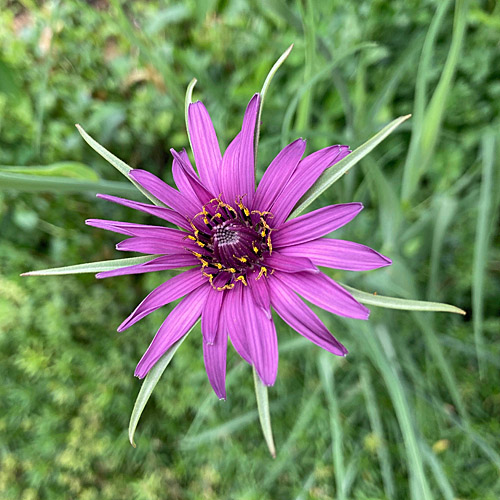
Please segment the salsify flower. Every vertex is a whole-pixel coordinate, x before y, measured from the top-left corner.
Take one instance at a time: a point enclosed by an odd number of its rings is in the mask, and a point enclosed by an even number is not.
[[[261,96],[256,93],[248,104],[240,131],[222,156],[214,128],[205,106],[200,102],[190,103],[188,110],[188,130],[198,174],[193,167],[186,152],[172,151],[175,189],[147,171],[133,168],[128,175],[165,206],[157,206],[106,195],[98,197],[150,214],[179,228],[96,219],[86,220],[87,224],[129,236],[116,246],[118,250],[160,255],[147,262],[97,274],[98,278],[190,267],[153,290],[117,329],[123,331],[162,306],[182,298],[163,322],[135,371],[136,376],[143,378],[168,349],[185,335],[201,316],[204,361],[209,381],[218,397],[225,398],[226,357],[228,338],[240,356],[254,367],[264,385],[274,385],[278,364],[278,344],[272,309],[296,331],[322,348],[338,356],[346,356],[347,350],[329,331],[318,317],[300,297],[332,313],[349,318],[368,319],[369,310],[353,298],[351,294],[320,270],[318,266],[357,271],[373,269],[389,265],[390,259],[367,247],[353,242],[323,237],[351,221],[364,208],[360,202],[327,206],[291,220],[286,221],[297,202],[325,170],[349,154],[349,147],[340,145],[330,146],[304,157],[306,141],[300,138],[287,146],[272,161],[255,190],[255,132]]]

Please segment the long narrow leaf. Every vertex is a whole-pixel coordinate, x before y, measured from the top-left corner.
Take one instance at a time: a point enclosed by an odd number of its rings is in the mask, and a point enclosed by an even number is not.
[[[198,321],[185,335],[168,349],[156,364],[152,368],[144,380],[135,403],[130,419],[128,432],[130,444],[135,448],[134,434],[143,411],[151,395],[161,376],[169,364],[177,350],[189,334],[198,323]]]
[[[343,175],[347,172],[389,135],[400,125],[412,115],[405,115],[394,120],[371,138],[342,160],[324,172],[315,183],[300,200],[298,206],[292,213],[290,218],[294,218],[301,214],[308,206]]]
[[[492,194],[495,185],[493,181],[493,171],[495,160],[495,142],[493,134],[488,134],[484,136],[482,143],[483,157],[482,179],[478,203],[478,213],[474,249],[474,253],[472,277],[473,322],[476,353],[481,376],[484,376],[484,361],[483,357],[480,353],[484,350],[483,329],[484,303],[484,282],[487,260],[490,237],[488,228],[491,217]]]
[[[456,306],[442,303],[405,299],[383,296],[358,290],[344,284],[340,284],[346,289],[361,303],[368,305],[393,309],[404,310],[454,313],[464,315],[467,313]]]
[[[273,458],[277,456],[272,433],[271,420],[269,408],[268,391],[267,386],[264,385],[260,379],[254,367],[253,369],[253,373],[255,389],[259,418],[263,434],[270,453]]]
[[[35,276],[58,275],[78,274],[89,273],[95,273],[114,270],[121,268],[148,262],[159,256],[160,255],[149,255],[146,256],[109,260],[74,265],[54,268],[27,272],[20,275],[23,276]]]
[[[135,198],[137,197],[137,190],[132,186],[124,182],[98,180],[100,181],[95,181],[64,177],[42,176],[23,173],[13,173],[2,171],[0,174],[0,190],[12,189],[17,191],[30,192],[76,193],[94,194],[102,192],[109,194],[125,196]]]
[[[113,166],[121,173],[147,198],[153,203],[158,206],[163,206],[165,205],[136,182],[130,178],[129,173],[132,168],[120,159],[107,150],[90,136],[85,131],[78,123],[75,126],[82,137],[95,151]]]
[[[47,165],[19,166],[0,166],[0,172],[32,175],[44,177],[46,176],[71,178],[99,182],[99,177],[93,169],[83,163],[74,161],[63,161]]]

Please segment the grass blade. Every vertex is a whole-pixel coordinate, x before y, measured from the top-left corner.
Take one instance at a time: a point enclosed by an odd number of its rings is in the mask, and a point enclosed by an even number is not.
[[[294,218],[301,214],[307,207],[327,189],[369,153],[401,124],[408,119],[411,115],[405,115],[394,120],[363,144],[345,158],[325,171],[299,202],[298,206],[292,213],[290,218]]]
[[[390,359],[396,356],[388,332],[381,326],[374,332],[369,331],[368,327],[364,324],[364,340],[366,348],[366,353],[380,372],[387,388],[398,420],[406,451],[410,476],[410,489],[413,500],[432,500],[432,496],[424,468],[424,464],[412,415],[412,409],[405,392],[403,383],[396,368],[398,359]]]
[[[37,276],[60,275],[94,273],[109,271],[125,267],[149,262],[160,255],[149,255],[147,256],[135,257],[110,260],[79,264],[61,267],[53,268],[22,273],[21,276]]]
[[[336,487],[337,499],[342,500],[346,499],[345,482],[345,469],[343,449],[343,433],[339,409],[339,403],[335,391],[333,367],[330,356],[323,351],[319,359],[319,370],[324,392],[328,403],[328,407],[330,418],[330,427],[332,443],[333,466],[334,470]]]
[[[379,462],[385,493],[388,499],[393,499],[395,496],[395,487],[390,458],[390,454],[386,443],[385,434],[383,429],[382,420],[375,393],[371,381],[370,372],[366,366],[361,365],[360,372],[360,382],[365,398],[367,411],[371,427],[374,433],[380,440],[376,450]]]
[[[481,377],[484,375],[484,360],[481,352],[484,351],[483,327],[484,305],[484,281],[488,254],[489,242],[489,222],[491,218],[492,192],[494,188],[493,175],[495,144],[494,136],[491,133],[483,137],[482,149],[483,155],[483,164],[481,185],[478,206],[478,214],[474,247],[472,282],[473,318],[473,324],[477,358]]]
[[[440,312],[446,312],[464,315],[467,313],[466,312],[455,306],[448,304],[424,301],[404,299],[378,295],[358,290],[344,284],[340,284],[353,295],[353,297],[363,304],[393,309],[417,311]]]
[[[271,420],[269,408],[268,389],[262,382],[257,374],[255,368],[253,368],[253,374],[258,412],[263,434],[270,453],[273,458],[276,458],[276,451],[272,433]]]
[[[135,431],[143,411],[151,395],[161,376],[169,364],[177,350],[189,334],[198,323],[198,321],[185,335],[168,349],[165,353],[150,371],[144,380],[135,403],[130,419],[128,431],[129,440],[134,449],[136,446],[134,439]]]

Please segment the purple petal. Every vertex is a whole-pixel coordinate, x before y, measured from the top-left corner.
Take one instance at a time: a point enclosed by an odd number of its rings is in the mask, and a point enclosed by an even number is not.
[[[311,154],[301,161],[295,170],[291,178],[281,193],[277,198],[270,211],[274,214],[274,218],[269,220],[275,228],[284,222],[299,200],[316,181],[325,170],[347,156],[350,152],[347,146],[336,145],[328,147]]]
[[[305,256],[318,266],[324,266],[337,269],[356,271],[361,271],[375,269],[389,265],[393,262],[388,258],[368,247],[357,243],[341,240],[324,238],[296,245],[279,248],[281,253],[285,255],[294,257]]]
[[[180,274],[163,283],[147,295],[145,299],[141,302],[128,318],[117,328],[120,333],[154,311],[165,305],[182,297],[207,282],[207,278],[203,276],[199,269],[191,269]]]
[[[97,197],[109,201],[141,211],[153,215],[185,229],[191,230],[191,227],[184,216],[180,215],[175,211],[167,208],[133,201],[109,195],[97,194]]]
[[[290,288],[309,301],[318,306],[334,314],[345,317],[360,319],[368,319],[370,312],[367,308],[355,300],[352,295],[330,278],[321,272],[316,274],[310,273],[284,273],[277,270],[273,275]]]
[[[200,316],[204,300],[207,290],[210,285],[204,284],[187,295],[171,312],[164,321],[146,352],[136,367],[135,374],[138,378],[143,378],[155,364],[172,345],[185,335],[194,324]]]
[[[216,134],[208,112],[202,102],[198,101],[189,105],[188,112],[188,126],[191,143],[196,165],[198,169],[201,180],[214,194],[218,195],[218,177],[222,159]]]
[[[327,206],[296,218],[288,221],[276,229],[272,233],[272,240],[273,248],[278,248],[298,244],[317,239],[343,226],[349,222],[362,210],[363,206],[360,202]]]
[[[129,172],[130,177],[140,184],[145,189],[165,204],[184,216],[188,217],[192,217],[199,212],[201,207],[197,205],[187,198],[181,193],[167,184],[157,177],[149,172],[138,169],[134,169]]]
[[[265,385],[271,386],[275,383],[278,367],[278,349],[276,332],[273,320],[266,315],[262,308],[257,306],[249,289],[244,289],[242,294],[243,300],[243,313],[245,320],[241,326],[246,330],[246,337],[252,362],[260,378]]]
[[[174,181],[181,194],[191,201],[193,203],[197,205],[201,205],[200,201],[196,195],[188,179],[188,175],[187,171],[189,171],[191,175],[196,176],[196,174],[192,166],[186,151],[183,149],[179,154],[184,164],[181,166],[178,160],[174,157],[172,165],[172,170]]]
[[[243,292],[243,285],[238,282],[230,293],[227,293],[225,298],[223,311],[225,323],[233,346],[237,352],[247,363],[252,364],[251,357],[246,336],[246,332],[242,326],[245,320],[243,313],[243,300],[242,296]]]
[[[126,275],[139,274],[157,271],[161,271],[183,267],[199,265],[199,261],[193,254],[178,254],[176,255],[168,255],[156,258],[145,263],[102,272],[96,274],[96,278],[100,279],[105,278]]]
[[[233,172],[237,172],[238,170],[239,153],[241,133],[239,133],[228,146],[223,156],[221,164],[221,170],[219,176],[219,184],[222,197],[222,200],[232,206],[235,206],[235,202],[238,196],[238,191],[236,181],[233,180]]]
[[[90,226],[106,230],[125,235],[146,238],[161,238],[178,240],[179,239],[185,239],[188,235],[186,232],[163,226],[147,225],[118,221],[98,219],[87,219],[84,223]]]
[[[306,147],[306,141],[302,139],[297,140],[286,146],[274,159],[266,170],[257,188],[254,202],[254,206],[261,211],[268,211],[291,177],[301,159]]]
[[[239,197],[244,196],[244,204],[251,208],[255,189],[255,173],[254,140],[256,122],[260,101],[260,94],[255,94],[250,101],[245,112],[241,131],[226,152],[222,161],[222,166],[221,189],[228,203],[234,203]]]
[[[209,203],[214,197],[214,196],[200,181],[194,172],[191,172],[189,168],[181,156],[172,148],[170,150],[175,159],[177,160],[178,164],[183,171],[185,175],[186,179],[189,183],[196,196],[200,201],[202,205]]]
[[[341,356],[345,356],[348,351],[328,330],[314,312],[289,288],[283,283],[277,279],[270,277],[269,284],[272,305],[280,317],[295,330],[306,338],[322,348],[334,354]]]
[[[285,272],[289,272],[293,273],[305,271],[306,272],[311,272],[318,273],[319,271],[317,268],[309,258],[298,256],[290,256],[284,255],[280,252],[273,251],[271,255],[266,257],[265,263],[269,268]]]
[[[221,310],[225,292],[214,289],[219,286],[223,286],[224,283],[218,283],[219,276],[213,280],[213,286],[208,292],[202,312],[201,327],[204,343],[210,344],[213,343],[218,329],[219,319],[221,315]],[[225,281],[227,281],[227,277],[219,277]]]
[[[132,237],[120,242],[116,245],[116,249],[122,251],[140,252],[146,254],[172,254],[187,253],[199,250],[199,248],[190,240],[184,238],[174,239],[172,236],[167,239],[163,238],[137,237]]]
[[[267,280],[261,275],[259,279],[259,270],[255,270],[255,271],[251,273],[247,273],[247,279],[248,287],[252,294],[255,304],[263,310],[268,318],[268,319],[272,319],[270,308],[270,300],[269,291],[267,285]]]
[[[226,399],[226,391],[225,387],[226,369],[227,343],[227,331],[223,319],[222,314],[218,324],[218,328],[214,339],[212,343],[203,342],[203,357],[206,370],[209,381],[216,395],[221,399]],[[222,295],[224,292],[218,292]],[[202,319],[203,322],[203,314]]]

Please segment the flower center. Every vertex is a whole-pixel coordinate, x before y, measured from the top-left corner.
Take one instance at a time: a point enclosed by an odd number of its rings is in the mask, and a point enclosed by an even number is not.
[[[213,243],[214,255],[219,262],[226,268],[234,268],[242,270],[247,267],[256,263],[259,259],[259,252],[253,249],[260,250],[261,239],[260,236],[253,227],[239,220],[227,220],[215,228],[212,239]]]
[[[217,199],[213,199],[203,207],[203,211],[196,215],[190,223],[193,229],[193,235],[186,236],[197,243],[200,247],[199,252],[192,252],[198,259],[202,265],[202,272],[217,290],[231,289],[235,286],[236,281],[241,281],[246,286],[246,273],[259,268],[259,277],[268,273],[263,263],[265,256],[272,252],[271,237],[271,229],[266,221],[267,217],[273,217],[270,213],[255,211],[251,212],[242,204],[241,200],[236,203],[237,209]]]

